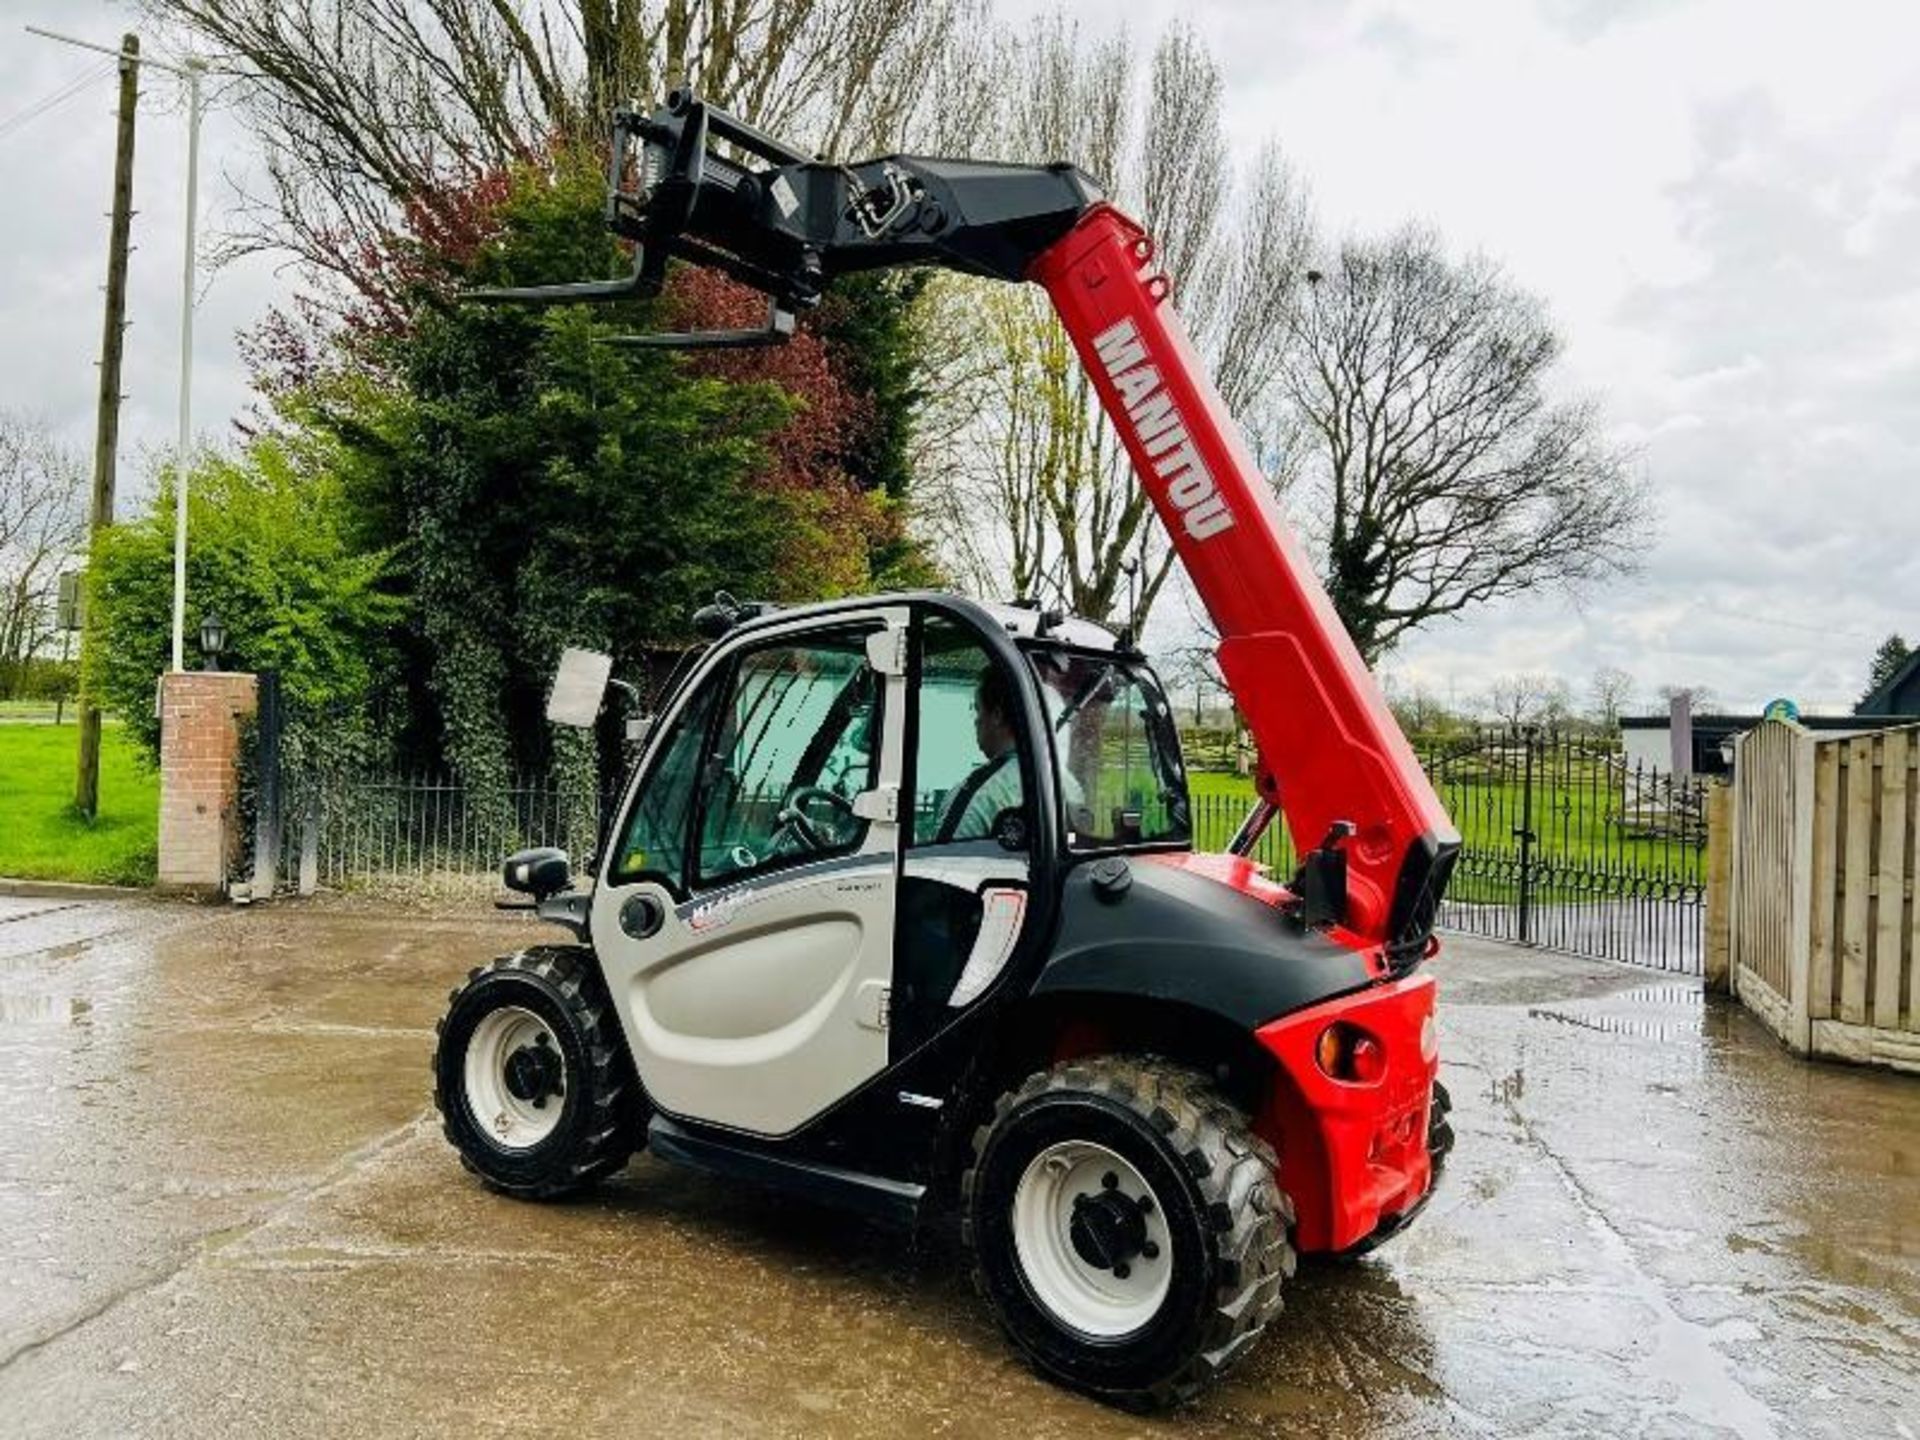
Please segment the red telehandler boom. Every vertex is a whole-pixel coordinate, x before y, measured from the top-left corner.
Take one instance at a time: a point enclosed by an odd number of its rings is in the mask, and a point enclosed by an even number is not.
[[[657,294],[670,256],[721,269],[772,298],[766,330],[632,336],[628,342],[674,349],[776,344],[837,274],[920,264],[1044,286],[1220,636],[1219,664],[1257,745],[1260,806],[1235,844],[1248,849],[1276,810],[1284,816],[1303,864],[1301,897],[1318,919],[1339,923],[1358,940],[1406,956],[1425,947],[1460,839],[1291,531],[1174,310],[1169,279],[1153,270],[1153,241],[1069,164],[1032,167],[893,156],[850,167],[808,157],[680,89],[651,117],[625,109],[615,115],[606,212],[611,229],[637,243],[633,275],[622,281],[478,292],[476,298],[546,302]],[[769,164],[759,170],[712,152],[713,139]]]
[[[1167,279],[1151,272],[1153,245],[1142,229],[1111,206],[1099,203],[1036,259],[1028,275],[1046,288],[1220,637],[1219,663],[1258,747],[1257,787],[1263,804],[1236,842],[1246,848],[1278,807],[1305,862],[1300,882],[1309,911],[1341,925],[1360,941],[1408,955],[1424,947],[1460,840],[1296,540],[1174,311]]]
[[[1382,1242],[1420,1211],[1453,1138],[1438,1077],[1432,925],[1460,843],[1182,329],[1148,237],[1076,169],[891,156],[849,166],[807,156],[681,90],[654,113],[617,112],[609,161],[607,222],[637,248],[626,279],[475,293],[474,300],[547,304],[656,295],[670,259],[716,268],[769,297],[764,329],[620,336],[608,343],[690,349],[779,343],[842,274],[923,264],[1045,288],[1220,636],[1219,663],[1259,747],[1258,803],[1225,857],[1194,854],[1186,773],[1166,696],[1129,638],[1035,609],[920,591],[785,608],[719,599],[694,620],[709,641],[678,672],[581,888],[559,850],[510,856],[505,881],[578,943],[528,948],[475,971],[453,994],[435,1055],[436,1101],[465,1164],[496,1190],[533,1200],[570,1193],[616,1172],[635,1150],[907,1224],[956,1207],[981,1290],[1014,1343],[1045,1374],[1121,1404],[1154,1405],[1189,1398],[1243,1354],[1275,1315],[1298,1253],[1352,1251]],[[557,685],[549,717],[591,724],[612,662],[586,655]],[[1302,862],[1288,886],[1245,857],[1276,814],[1285,814]]]

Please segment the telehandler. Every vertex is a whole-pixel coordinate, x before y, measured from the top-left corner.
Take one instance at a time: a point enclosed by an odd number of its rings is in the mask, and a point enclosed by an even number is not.
[[[1167,696],[1130,637],[1029,605],[990,606],[945,593],[892,593],[789,609],[720,597],[695,619],[706,639],[666,695],[583,887],[556,849],[511,856],[504,879],[576,940],[525,949],[475,971],[452,995],[432,1065],[447,1137],[485,1185],[527,1200],[570,1195],[618,1171],[636,1150],[908,1226],[956,1210],[978,1285],[1011,1341],[1043,1374],[1112,1402],[1144,1408],[1188,1399],[1246,1352],[1277,1313],[1298,1254],[1369,1249],[1422,1207],[1452,1138],[1437,1072],[1433,922],[1460,842],[1183,332],[1149,238],[1076,169],[891,156],[849,166],[802,154],[682,89],[651,114],[616,112],[608,175],[607,222],[637,249],[623,280],[479,293],[488,302],[562,303],[657,294],[669,258],[718,269],[769,297],[765,329],[620,337],[628,344],[704,347],[778,343],[841,274],[917,264],[1045,287],[1221,639],[1217,659],[1258,747],[1257,803],[1225,854],[1195,853],[1186,775]],[[568,653],[548,713],[591,723],[608,677],[606,657]],[[1284,884],[1247,856],[1278,814],[1303,859]]]

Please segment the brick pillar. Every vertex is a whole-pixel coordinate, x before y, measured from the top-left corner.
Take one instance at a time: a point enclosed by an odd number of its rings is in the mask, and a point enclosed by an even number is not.
[[[243,673],[178,672],[165,674],[161,681],[161,786],[157,877],[159,888],[216,897],[224,893],[229,866],[240,841],[236,819],[240,725],[256,708],[256,676]]]

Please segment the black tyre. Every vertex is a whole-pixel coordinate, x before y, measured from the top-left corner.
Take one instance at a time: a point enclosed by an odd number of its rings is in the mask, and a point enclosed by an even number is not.
[[[445,1133],[466,1167],[494,1190],[524,1199],[548,1199],[579,1191],[620,1169],[643,1139],[644,1107],[592,954],[576,946],[530,948],[475,969],[451,994],[434,1055],[435,1097]]]
[[[1247,1351],[1282,1306],[1281,1287],[1296,1265],[1288,1234],[1293,1209],[1278,1185],[1275,1153],[1201,1075],[1158,1059],[1115,1056],[1073,1061],[1039,1074],[999,1100],[991,1123],[980,1127],[962,1189],[963,1231],[979,1286],[1011,1340],[1043,1374],[1106,1400],[1138,1409],[1188,1400]]]
[[[1428,1146],[1432,1167],[1434,1184],[1438,1181],[1455,1142],[1455,1134],[1449,1117],[1452,1107],[1450,1096],[1444,1084],[1436,1080],[1433,1087],[1428,1132]]]

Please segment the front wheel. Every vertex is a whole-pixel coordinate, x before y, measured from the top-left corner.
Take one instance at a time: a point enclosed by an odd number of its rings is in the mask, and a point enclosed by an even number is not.
[[[468,1169],[491,1188],[521,1198],[547,1200],[583,1189],[623,1167],[640,1137],[642,1110],[638,1089],[592,957],[575,946],[535,947],[476,969],[452,993],[434,1057],[435,1095],[445,1134]]]
[[[1146,1409],[1187,1400],[1247,1351],[1281,1307],[1280,1287],[1295,1265],[1287,1234],[1292,1209],[1277,1185],[1275,1155],[1238,1112],[1198,1074],[1150,1057],[1100,1057],[1066,1064],[1034,1076],[998,1102],[993,1120],[976,1134],[974,1163],[963,1181],[964,1232],[973,1256],[976,1281],[1012,1341],[1043,1374],[1112,1402]]]

